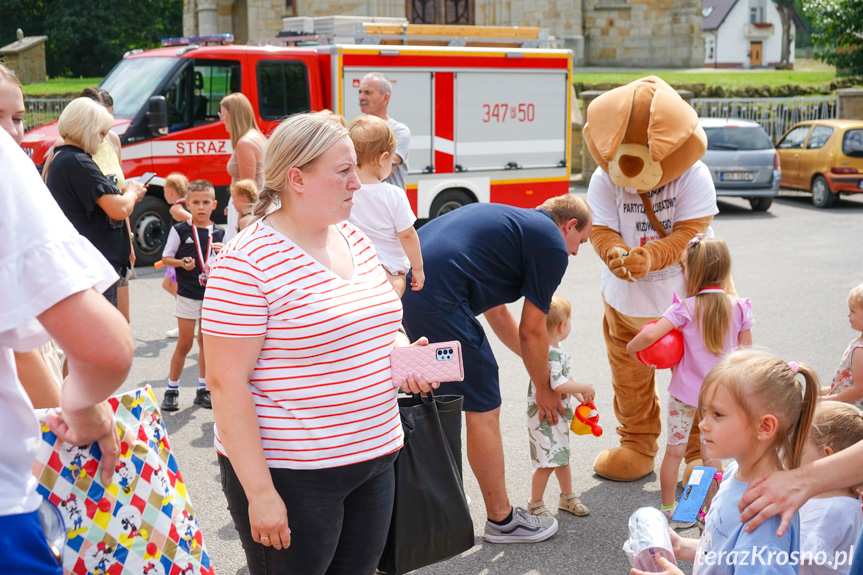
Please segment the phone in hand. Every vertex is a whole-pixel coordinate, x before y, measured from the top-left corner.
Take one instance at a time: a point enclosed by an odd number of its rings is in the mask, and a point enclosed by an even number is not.
[[[393,349],[390,355],[393,387],[401,387],[410,373],[422,377],[428,382],[459,382],[464,380],[464,373],[460,341],[450,341],[429,344],[425,346],[407,346]]]
[[[136,178],[141,184],[146,185],[157,175],[153,172],[146,172],[140,176]]]

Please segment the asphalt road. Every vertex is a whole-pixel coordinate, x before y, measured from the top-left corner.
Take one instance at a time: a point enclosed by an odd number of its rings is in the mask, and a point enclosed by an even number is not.
[[[855,335],[848,325],[846,295],[850,288],[863,281],[863,199],[842,199],[831,210],[814,209],[808,196],[790,192],[777,199],[767,213],[753,213],[744,199],[719,200],[720,213],[712,223],[717,236],[725,239],[732,251],[735,284],[741,296],[751,298],[756,325],[753,331],[754,345],[767,347],[784,358],[810,364],[828,385],[847,344]],[[628,535],[627,518],[637,507],[659,504],[658,456],[655,473],[633,484],[605,481],[592,473],[592,461],[601,450],[617,445],[608,367],[601,330],[602,305],[599,289],[601,262],[587,244],[573,260],[558,292],[573,303],[573,331],[564,344],[571,356],[575,379],[593,383],[597,390],[596,401],[604,436],[572,436],[572,472],[575,488],[592,513],[586,519],[559,512],[560,532],[548,541],[533,545],[492,545],[481,540],[485,516],[480,493],[465,457],[465,489],[473,501],[471,509],[477,535],[475,547],[461,556],[416,572],[425,575],[506,575],[623,574],[630,567],[620,548]],[[246,573],[245,559],[221,492],[212,434],[213,414],[192,404],[197,377],[197,348],[189,356],[181,381],[180,411],[165,416],[169,437],[199,517],[208,550],[218,574]],[[134,366],[123,390],[150,384],[161,399],[175,340],[165,339],[165,330],[175,326],[172,300],[161,288],[162,271],[144,267],[131,285],[133,334],[136,346]],[[531,474],[525,424],[526,373],[521,362],[491,335],[492,344],[500,364],[503,401],[501,416],[509,493],[514,505],[527,506]],[[665,395],[669,374],[666,370],[658,375],[661,397]],[[557,501],[557,488],[552,477],[545,501]],[[518,315],[520,302],[511,307]]]

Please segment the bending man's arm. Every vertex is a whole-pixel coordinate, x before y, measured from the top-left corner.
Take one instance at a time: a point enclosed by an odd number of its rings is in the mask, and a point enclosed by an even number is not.
[[[483,314],[495,334],[507,348],[520,357],[522,356],[519,338],[519,327],[514,317],[505,304],[488,310]]]
[[[813,496],[830,490],[854,486],[863,482],[863,440],[846,449],[793,470],[776,472],[760,477],[752,482],[738,504],[742,522],[748,522],[743,529],[750,533],[766,520],[778,514],[782,517],[777,536],[783,537],[796,511]]]
[[[261,536],[267,536],[271,545],[277,549],[290,547],[287,511],[284,501],[275,489],[263,450],[260,429],[253,397],[248,387],[250,378],[264,342],[265,337],[239,338],[228,338],[209,335],[205,333],[203,339],[206,355],[207,388],[211,391],[214,417],[221,441],[248,499],[251,534],[255,542],[261,542]]]

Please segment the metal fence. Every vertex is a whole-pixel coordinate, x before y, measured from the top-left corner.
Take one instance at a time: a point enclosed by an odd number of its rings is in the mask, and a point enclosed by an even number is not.
[[[25,107],[26,111],[24,124],[26,131],[57,120],[68,103],[73,100],[69,98],[25,98]]]
[[[833,119],[838,118],[838,97],[812,97],[798,98],[697,98],[692,100],[692,105],[700,117],[721,118],[738,118],[756,121],[762,126],[774,142],[795,123],[806,120]]]

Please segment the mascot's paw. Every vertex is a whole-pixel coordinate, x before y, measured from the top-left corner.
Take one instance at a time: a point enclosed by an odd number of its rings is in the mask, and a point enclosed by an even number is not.
[[[609,268],[618,278],[623,279],[629,281],[633,281],[632,277],[628,269],[624,265],[624,258],[616,258],[609,263]]]
[[[618,447],[601,452],[597,457],[594,463],[594,471],[604,478],[616,481],[633,481],[644,477],[654,471],[655,466],[654,457],[645,455],[624,447]]]
[[[625,261],[626,268],[634,279],[640,279],[647,275],[651,270],[651,260],[650,253],[641,247],[635,247],[626,258]]]
[[[615,247],[609,250],[608,259],[608,264],[609,270],[622,280],[633,281],[629,270],[625,264],[625,259],[629,254],[623,247]]]
[[[681,481],[681,487],[685,488],[693,471],[696,466],[703,466],[704,464],[701,459],[695,459],[689,462],[688,462],[683,474]],[[723,472],[724,468],[721,466],[716,470],[719,472]]]

